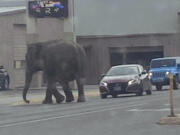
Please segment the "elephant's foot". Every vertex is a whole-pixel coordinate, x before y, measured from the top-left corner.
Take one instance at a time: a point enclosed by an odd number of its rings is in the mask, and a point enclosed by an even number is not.
[[[66,94],[66,102],[70,102],[74,101],[74,97],[71,91],[69,94]]]
[[[83,95],[79,96],[77,102],[85,102],[86,100],[85,101],[85,97],[86,96]]]
[[[66,98],[66,102],[70,102],[74,101],[74,97],[68,98],[70,97]]]
[[[47,99],[44,99],[42,103],[45,104],[53,104],[52,98],[51,100]]]
[[[63,95],[54,96],[56,97],[56,103],[62,103],[64,101],[65,97]]]

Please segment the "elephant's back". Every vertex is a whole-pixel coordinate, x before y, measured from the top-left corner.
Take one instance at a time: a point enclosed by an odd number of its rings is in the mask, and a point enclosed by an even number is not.
[[[77,74],[79,66],[78,57],[78,52],[76,46],[75,46],[72,44],[64,43],[60,43],[62,44],[53,44],[50,46],[49,44],[45,51],[44,61],[45,61],[46,72],[53,76],[58,76],[59,74],[61,78],[64,79],[74,79],[75,75],[76,74]]]

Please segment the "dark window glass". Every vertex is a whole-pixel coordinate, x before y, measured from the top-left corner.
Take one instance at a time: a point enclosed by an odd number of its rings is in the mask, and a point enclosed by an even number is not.
[[[167,59],[165,60],[155,60],[151,62],[151,68],[155,68],[164,67],[171,67],[175,66],[175,59]]]
[[[128,67],[113,67],[107,72],[107,76],[114,76],[125,75],[129,75],[138,74],[138,68],[135,66],[132,66]]]

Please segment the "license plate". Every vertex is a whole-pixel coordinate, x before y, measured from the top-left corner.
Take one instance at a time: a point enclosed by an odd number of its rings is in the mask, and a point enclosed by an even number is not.
[[[121,91],[121,86],[116,86],[112,89],[115,91]]]

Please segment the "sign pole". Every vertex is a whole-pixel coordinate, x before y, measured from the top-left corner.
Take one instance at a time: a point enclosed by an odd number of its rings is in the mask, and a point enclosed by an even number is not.
[[[169,76],[170,82],[170,113],[169,117],[175,117],[174,108],[174,96],[173,83],[173,77],[174,79],[173,75],[170,74]]]

